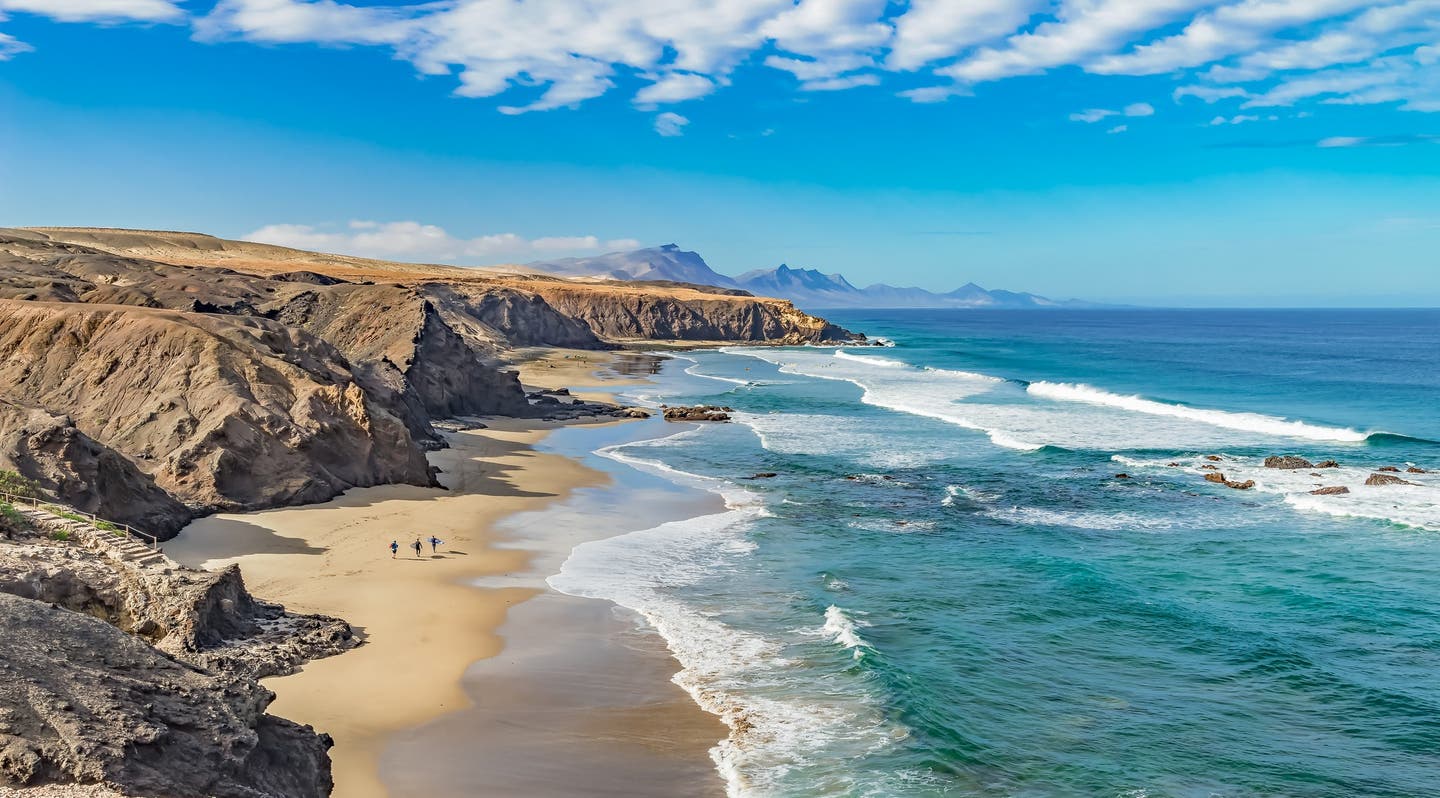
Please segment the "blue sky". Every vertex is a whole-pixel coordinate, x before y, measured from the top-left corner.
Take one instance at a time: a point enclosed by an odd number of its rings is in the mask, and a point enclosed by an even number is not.
[[[719,271],[732,273],[784,263],[841,272],[858,284],[880,281],[946,290],[964,282],[1102,301],[1203,305],[1438,305],[1440,294],[1440,0],[1026,0],[726,0],[464,0],[392,5],[293,0],[0,0],[0,225],[58,224],[183,229],[387,258],[477,264],[524,261],[672,242],[700,251]]]

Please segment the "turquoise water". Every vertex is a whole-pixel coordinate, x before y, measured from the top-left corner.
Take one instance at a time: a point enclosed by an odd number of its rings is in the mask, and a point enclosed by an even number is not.
[[[687,353],[635,397],[650,402],[718,402],[737,408],[737,421],[602,450],[618,463],[725,496],[729,511],[579,546],[551,583],[566,592],[608,598],[645,614],[686,667],[676,679],[733,728],[714,755],[733,795],[1276,796],[1420,796],[1440,793],[1440,475],[1401,473],[1413,485],[1365,486],[1377,466],[1440,466],[1440,311],[970,312],[832,313],[838,323],[895,341],[892,348],[737,349]],[[1260,464],[1271,453],[1339,460],[1339,469],[1280,472]],[[1203,480],[1212,463],[1232,481],[1255,480],[1244,492]],[[1314,497],[1312,488],[1340,485],[1350,494]]]

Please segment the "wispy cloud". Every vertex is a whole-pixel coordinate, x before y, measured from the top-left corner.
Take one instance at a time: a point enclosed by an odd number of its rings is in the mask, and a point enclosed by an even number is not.
[[[1083,111],[1070,114],[1068,118],[1072,121],[1091,123],[1100,121],[1107,118],[1120,116],[1129,117],[1146,117],[1154,115],[1155,109],[1149,103],[1139,102],[1125,106],[1122,110],[1098,109],[1087,109]]]
[[[683,135],[683,128],[689,124],[689,119],[679,114],[672,112],[664,112],[657,115],[654,122],[654,129],[661,137],[674,137]]]
[[[592,235],[527,238],[513,233],[503,233],[464,238],[453,236],[442,227],[413,221],[382,222],[355,220],[342,227],[331,225],[275,224],[265,226],[241,237],[245,240],[311,250],[393,260],[476,264],[529,259],[558,254],[636,249],[640,242],[628,238],[604,240]]]

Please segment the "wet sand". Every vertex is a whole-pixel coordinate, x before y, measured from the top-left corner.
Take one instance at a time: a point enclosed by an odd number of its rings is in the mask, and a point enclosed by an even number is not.
[[[569,597],[552,592],[543,584],[574,543],[598,536],[584,513],[565,514],[562,506],[576,491],[610,485],[613,477],[572,457],[533,449],[556,425],[501,419],[487,422],[491,428],[449,434],[452,448],[430,454],[448,491],[404,486],[357,489],[324,504],[256,513],[218,515],[196,521],[165,547],[181,563],[211,567],[239,563],[252,594],[299,611],[334,615],[348,620],[367,642],[349,653],[313,662],[291,676],[265,680],[278,697],[269,711],[330,733],[337,798],[395,796],[721,795],[724,791],[707,752],[727,731],[669,679],[678,668],[658,636],[609,603]],[[617,387],[644,381],[608,366],[636,362],[628,356],[588,352],[585,361],[563,362],[529,385]],[[504,523],[558,505],[560,511],[537,532],[503,532]],[[433,534],[445,541],[434,555],[426,544],[419,559],[406,544]],[[583,436],[620,425],[613,421],[599,428],[566,428],[561,434]],[[391,560],[390,540],[401,542],[400,557]]]

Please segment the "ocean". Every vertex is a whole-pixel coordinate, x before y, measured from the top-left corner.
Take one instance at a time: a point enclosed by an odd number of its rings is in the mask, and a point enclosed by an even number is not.
[[[1440,474],[1440,453],[1440,311],[845,311],[827,317],[894,345],[879,347],[732,348],[674,354],[651,384],[628,390],[631,402],[731,405],[736,423],[699,426],[648,422],[659,436],[614,443],[596,453],[614,465],[725,499],[721,511],[580,544],[549,581],[558,591],[614,601],[643,615],[684,667],[675,680],[732,728],[711,754],[732,796],[1418,796],[1440,794]],[[1339,467],[1280,470],[1262,465],[1271,454],[1338,461]],[[1365,485],[1386,465],[1409,484]],[[1241,490],[1205,480],[1207,472],[1253,487]],[[1312,495],[1315,488],[1344,486],[1345,495]]]

